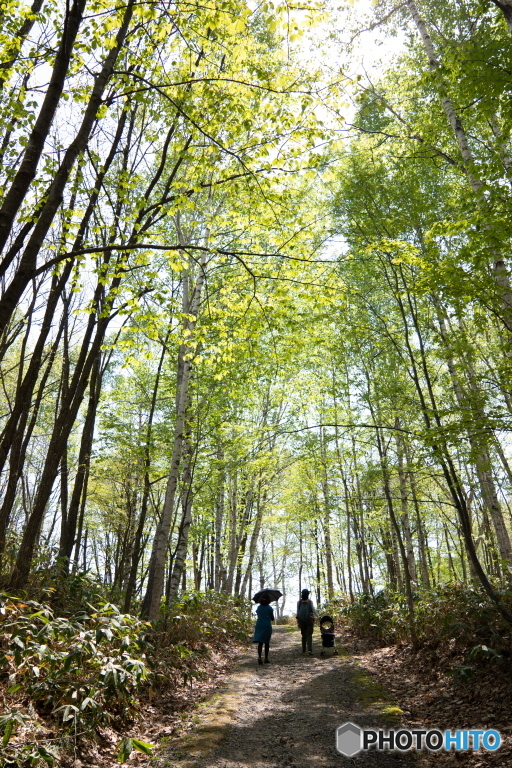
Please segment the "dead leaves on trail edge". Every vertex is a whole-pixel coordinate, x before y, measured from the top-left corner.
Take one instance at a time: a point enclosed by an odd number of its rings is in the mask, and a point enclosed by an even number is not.
[[[468,768],[482,768],[486,766],[512,766],[512,676],[501,666],[488,661],[472,661],[473,674],[465,680],[456,670],[465,668],[463,655],[454,642],[442,650],[425,648],[416,651],[407,643],[377,649],[374,644],[358,637],[344,627],[340,641],[345,648],[387,693],[391,701],[397,704],[404,713],[401,722],[404,727],[416,728],[463,729],[477,728],[498,730],[502,737],[502,745],[496,753],[463,751],[447,753],[443,751],[432,753],[425,751],[419,754],[419,764],[423,768],[462,765]]]

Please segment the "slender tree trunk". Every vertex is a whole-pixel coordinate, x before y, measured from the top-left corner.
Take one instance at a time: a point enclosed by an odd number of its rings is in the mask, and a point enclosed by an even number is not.
[[[374,424],[377,444],[377,449],[380,461],[383,483],[384,493],[392,526],[396,535],[402,562],[409,617],[411,638],[415,646],[417,642],[415,624],[413,594],[412,591],[412,582],[407,555],[396,516],[394,510],[390,488],[388,464],[384,447],[374,407],[369,395],[369,380],[368,383],[368,403]]]
[[[430,589],[430,578],[428,560],[428,539],[425,532],[418,501],[414,472],[412,468],[411,458],[407,442],[405,442],[405,454],[407,465],[407,475],[412,496],[416,519],[418,543],[418,547],[423,586],[427,589]]]
[[[141,611],[142,616],[154,621],[158,618],[161,597],[164,589],[165,565],[172,517],[178,481],[178,477],[182,454],[183,440],[189,403],[189,386],[191,377],[193,350],[183,343],[179,351],[176,408],[176,417],[171,464],[162,514],[154,539],[152,559],[148,576],[148,584]],[[186,330],[191,334],[195,328],[200,306],[206,262],[206,252],[204,252],[198,266],[196,284],[190,297],[189,274],[185,275],[183,290],[183,314],[195,318],[186,322]],[[188,271],[192,272],[192,259]],[[205,243],[209,236],[206,232]],[[182,237],[178,226],[180,239]]]
[[[135,0],[128,0],[119,29],[114,39],[114,44],[107,55],[101,70],[96,76],[89,100],[84,112],[81,125],[74,139],[68,147],[47,194],[38,218],[17,269],[0,300],[0,330],[6,327],[27,286],[34,276],[39,252],[62,202],[64,191],[77,158],[87,145],[92,128],[102,103],[106,86],[111,77],[119,52],[124,44],[134,10]],[[62,91],[74,41],[73,31],[81,22],[85,0],[77,0],[74,6],[74,27],[68,29],[61,44],[63,54],[60,69],[55,65],[56,88],[50,85],[33,132],[37,137],[34,150],[30,150],[30,139],[25,155],[27,169],[23,168],[23,176],[19,178],[20,170],[4,200],[0,213],[0,250],[4,247],[16,215],[34,177],[36,168]],[[0,266],[0,273],[4,273],[9,265],[5,259]],[[41,119],[41,129],[37,131],[37,123]]]
[[[471,520],[461,482],[448,450],[442,441],[442,424],[426,359],[423,336],[408,293],[407,299],[414,327],[418,341],[421,367],[425,381],[430,409],[427,405],[427,400],[419,379],[416,358],[411,345],[406,313],[401,296],[398,292],[395,297],[401,313],[405,332],[405,344],[410,363],[410,374],[419,397],[421,413],[428,433],[432,433],[434,423],[438,430],[435,437],[431,442],[433,454],[440,465],[448,488],[459,517],[463,536],[468,556],[476,575],[485,591],[507,623],[512,624],[512,613],[503,603],[500,597],[491,584],[480,562],[476,551],[471,529]]]
[[[352,567],[351,538],[351,515],[350,498],[347,478],[340,462],[340,469],[342,481],[344,488],[344,496],[346,516],[346,527],[347,549],[348,589],[351,603],[354,602]]]
[[[217,452],[217,458],[219,465],[219,485],[216,503],[215,528],[214,533],[215,543],[214,547],[215,551],[215,558],[214,575],[215,573],[214,587],[217,591],[221,589],[223,565],[222,560],[222,553],[221,548],[225,501],[224,497],[225,493],[225,470],[223,464],[224,455],[220,443]]]
[[[9,188],[6,192],[0,210],[0,253],[7,241],[19,209],[35,176],[40,159],[62,94],[72,55],[74,45],[82,20],[87,0],[76,0],[70,10],[66,12],[66,21],[61,37],[48,87],[39,112],[26,144],[22,160]],[[0,266],[0,273],[3,274],[9,265],[8,263]]]
[[[87,498],[87,492],[90,468],[90,462],[88,462],[86,468],[83,483],[82,492],[82,496],[79,513],[78,522],[73,568],[73,573],[77,573],[79,566],[79,560],[82,542],[82,536],[85,513]],[[87,534],[84,541],[84,563],[86,558],[85,552],[87,543]]]
[[[28,427],[25,433],[26,424],[29,414],[28,408],[25,409],[18,424],[13,441],[9,458],[10,464],[8,482],[0,510],[0,554],[4,553],[6,533],[16,497],[16,493],[19,480],[22,475],[27,450],[37,419],[47,383],[59,346],[61,326],[51,349],[46,366],[39,384],[32,410]]]
[[[183,453],[184,457],[182,479],[182,517],[178,533],[178,540],[175,552],[170,582],[169,597],[170,602],[177,596],[182,579],[185,572],[190,527],[192,523],[192,504],[193,500],[192,485],[193,476],[192,473],[193,451],[188,432],[189,427],[186,427],[187,433],[183,441]]]
[[[230,595],[232,591],[234,575],[236,566],[236,562],[238,550],[237,529],[237,494],[238,478],[236,470],[234,471],[231,484],[229,491],[229,540],[228,565],[226,574],[225,591]]]
[[[397,571],[395,555],[392,538],[389,532],[383,528],[381,528],[381,535],[388,573],[388,577],[390,585],[393,591],[397,591],[399,588],[397,576]]]
[[[100,317],[95,337],[87,355],[87,347],[89,340],[86,334],[82,347],[83,361],[78,360],[69,388],[68,395],[62,402],[49,445],[48,452],[30,516],[25,530],[9,585],[9,589],[18,590],[25,586],[30,570],[38,535],[58,470],[58,468],[87,386],[92,367],[103,342],[109,318]]]
[[[396,416],[395,423],[396,429],[394,433],[396,446],[400,492],[401,506],[401,519],[407,551],[407,555],[409,571],[413,583],[417,585],[417,574],[409,516],[406,474],[404,468],[404,453],[403,442],[399,431],[401,426],[400,419]]]
[[[241,594],[244,595],[247,587],[247,584],[252,573],[253,564],[261,529],[261,525],[266,502],[266,492],[261,493],[261,478],[260,480],[256,503],[256,514],[254,522],[254,527],[251,536],[249,547],[249,553],[248,562],[241,588]]]
[[[99,402],[102,378],[100,374],[100,361],[98,357],[94,364],[91,375],[89,399],[82,435],[79,453],[77,470],[67,517],[62,526],[61,531],[60,548],[59,555],[63,561],[63,571],[67,573],[72,552],[76,539],[76,529],[81,499],[84,491],[85,477],[88,475],[97,410]]]
[[[302,524],[299,520],[299,567],[298,574],[299,590],[299,594],[301,593],[302,589],[303,559],[303,551],[302,528]]]
[[[482,445],[480,440],[469,427],[468,432],[468,438],[474,457],[474,463],[484,504],[491,518],[495,531],[501,559],[510,565],[512,561],[512,548],[509,535],[506,528],[493,477],[489,452],[487,446]],[[483,423],[487,421],[485,414],[477,405],[472,403],[472,399],[475,395],[476,382],[473,375],[473,391],[468,393],[464,391],[457,373],[454,360],[451,354],[447,329],[443,313],[438,301],[435,301],[441,335],[445,345],[447,364],[457,402],[463,412],[469,409],[474,420],[478,423]]]
[[[167,350],[167,344],[170,331],[169,329],[163,343],[154,383],[145,438],[143,465],[143,488],[140,513],[134,538],[129,575],[126,587],[124,606],[125,613],[130,613],[131,603],[136,586],[137,574],[143,548],[142,543],[148,508],[151,487],[150,482],[151,451],[153,422],[160,382],[162,368]]]
[[[444,84],[439,87],[439,96],[443,110],[454,134],[464,166],[470,187],[476,195],[480,205],[484,209],[488,206],[483,193],[483,184],[476,174],[477,165],[473,156],[464,127]],[[510,288],[508,271],[502,256],[496,252],[494,259],[493,268],[495,281],[501,293],[503,312],[502,320],[508,330],[512,332],[512,292]],[[428,58],[430,71],[435,72],[441,72],[441,64],[437,57],[433,43],[424,20],[421,15],[415,0],[406,0],[405,4],[409,11],[418,31]],[[503,0],[498,4],[509,24],[510,6],[508,2]]]

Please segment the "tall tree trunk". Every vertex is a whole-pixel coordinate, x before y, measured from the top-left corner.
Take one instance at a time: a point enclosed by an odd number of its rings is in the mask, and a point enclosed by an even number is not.
[[[411,461],[411,455],[406,441],[404,444],[407,467],[407,475],[412,496],[416,519],[418,543],[418,547],[422,580],[423,585],[426,589],[430,589],[430,578],[428,560],[428,538],[425,531],[420,511],[416,489],[416,483]]]
[[[189,391],[192,369],[192,360],[194,352],[187,344],[182,344],[179,351],[176,408],[176,421],[174,433],[172,458],[161,519],[155,534],[147,587],[141,611],[142,616],[152,621],[157,619],[164,586],[165,566],[171,523],[177,488],[187,414],[190,399]],[[183,315],[195,318],[186,321],[185,325],[190,337],[195,328],[199,312],[205,276],[207,252],[205,251],[199,261],[195,286],[192,292],[190,286],[190,275],[193,271],[193,261],[189,259],[189,272],[184,276],[183,295]],[[180,242],[182,237],[178,222]],[[205,234],[205,243],[208,238],[208,233]]]
[[[171,601],[177,596],[179,589],[185,570],[185,566],[188,550],[188,544],[190,528],[192,521],[192,505],[193,499],[192,486],[193,476],[192,472],[193,452],[187,425],[186,429],[187,431],[183,441],[183,453],[184,457],[182,479],[182,517],[178,533],[178,540],[177,542],[170,581],[169,596],[169,601]]]
[[[401,520],[406,546],[409,571],[413,583],[417,585],[417,574],[409,516],[407,486],[406,474],[404,468],[404,453],[403,442],[400,431],[401,425],[398,415],[395,420],[395,430],[394,434],[397,454],[397,458],[399,481],[401,505]]]
[[[224,454],[220,443],[217,450],[217,458],[219,466],[218,471],[219,485],[217,494],[214,536],[214,542],[215,561],[214,570],[214,586],[215,590],[220,590],[222,582],[222,572],[223,568],[221,547],[222,541],[222,532],[224,515],[225,497],[225,469],[223,465]]]
[[[169,328],[162,345],[162,349],[156,373],[152,394],[150,408],[146,430],[143,463],[143,488],[140,512],[131,555],[131,563],[125,593],[124,609],[126,613],[130,612],[132,600],[136,585],[138,568],[140,563],[144,530],[146,522],[150,493],[150,477],[151,455],[153,423],[163,364],[167,350],[167,344],[170,333]]]
[[[252,573],[253,564],[260,533],[262,520],[266,502],[266,491],[261,492],[261,478],[260,480],[256,503],[256,514],[252,533],[249,546],[249,555],[248,562],[241,588],[241,594],[244,595],[246,590],[249,579]]]
[[[507,623],[512,624],[512,613],[504,603],[489,581],[477,555],[471,528],[471,520],[462,485],[451,456],[443,440],[442,423],[427,363],[423,336],[404,280],[407,301],[418,343],[421,369],[425,380],[426,394],[421,384],[415,353],[411,345],[406,310],[400,293],[395,294],[395,298],[401,314],[405,333],[405,345],[410,364],[409,372],[417,392],[420,403],[420,409],[427,432],[432,435],[431,442],[432,451],[442,470],[447,486],[460,520],[462,532],[468,556],[477,577],[485,591]],[[434,425],[437,430],[433,433]]]
[[[82,21],[86,0],[75,0],[71,8],[66,11],[66,18],[48,87],[39,112],[31,132],[27,139],[22,160],[9,188],[6,192],[0,210],[0,253],[7,241],[19,209],[35,176],[37,169],[63,90],[71,59],[76,38]],[[0,265],[0,272],[2,275],[10,264]]]
[[[473,429],[469,427],[467,434],[474,458],[474,463],[484,504],[491,518],[495,531],[501,559],[509,565],[512,564],[512,548],[509,535],[505,525],[492,472],[491,462],[488,447],[482,444],[482,439],[477,437]],[[472,387],[473,391],[465,392],[460,381],[450,349],[450,345],[444,315],[439,303],[436,298],[435,303],[441,336],[445,345],[447,364],[454,392],[459,406],[463,412],[469,409],[475,422],[482,425],[487,421],[485,414],[477,404],[471,401],[475,396],[476,381],[473,374]]]
[[[105,88],[112,75],[117,58],[126,38],[135,6],[135,0],[128,0],[113,45],[106,57],[100,72],[96,75],[79,130],[66,151],[46,196],[34,228],[15,273],[0,300],[0,330],[6,327],[22,295],[35,274],[38,254],[51,227],[55,216],[62,202],[64,191],[76,160],[86,147],[99,110],[103,101]],[[4,247],[16,215],[34,177],[36,168],[62,91],[75,37],[68,37],[80,24],[86,0],[78,0],[74,5],[73,26],[63,35],[62,50],[62,62],[57,68],[57,59],[55,67],[56,87],[50,85],[33,132],[34,137],[34,150],[28,144],[25,157],[27,166],[20,178],[15,178],[0,210],[0,250]],[[5,259],[0,266],[0,273],[4,273],[9,265]],[[36,130],[39,119],[41,123],[40,131]]]
[[[29,414],[28,407],[23,411],[14,436],[9,459],[9,475],[5,492],[0,511],[0,554],[4,553],[6,534],[16,495],[19,480],[22,475],[27,450],[37,419],[44,394],[48,378],[52,369],[56,354],[58,350],[62,328],[61,324],[47,360],[45,369],[41,378],[33,405],[28,426],[25,433],[26,424]]]
[[[447,91],[446,85],[442,83],[439,87],[439,96],[443,110],[454,134],[464,166],[469,184],[472,190],[476,195],[481,208],[485,210],[487,206],[487,202],[483,193],[483,183],[476,175],[477,164],[471,150],[467,135],[461,120]],[[512,331],[512,292],[510,288],[509,275],[502,255],[495,253],[493,267],[495,281],[501,295],[503,312],[502,320],[508,331]],[[405,4],[409,11],[422,41],[428,60],[431,72],[442,72],[442,66],[438,58],[431,38],[424,20],[421,15],[415,0],[406,0]],[[507,14],[511,11],[508,2],[503,2],[499,4],[508,22]]]
[[[374,406],[370,397],[370,383],[368,379],[368,374],[366,371],[368,388],[368,404],[375,428],[376,440],[382,475],[384,494],[386,501],[392,527],[395,533],[400,552],[404,576],[405,590],[408,608],[410,626],[409,628],[413,644],[417,643],[414,612],[414,603],[412,589],[412,582],[407,555],[394,509],[391,493],[389,475],[389,471],[386,453],[379,425]]]
[[[349,596],[351,603],[354,603],[353,583],[352,572],[351,543],[351,515],[350,502],[348,490],[348,485],[345,477],[343,474],[342,478],[344,486],[345,496],[346,520],[347,550],[348,587],[349,592]]]
[[[93,365],[100,351],[110,319],[108,312],[110,306],[108,300],[100,307],[99,300],[104,290],[101,284],[96,288],[95,303],[99,316],[99,320],[95,311],[90,313],[89,320],[66,396],[62,400],[58,415],[55,422],[38,488],[34,500],[32,510],[25,529],[9,584],[9,589],[18,590],[25,586],[30,570],[35,547],[46,509],[58,471],[60,462],[86,390]],[[115,295],[121,278],[119,274],[111,281],[109,296]],[[92,339],[95,323],[97,331]]]
[[[89,470],[96,415],[99,402],[102,378],[100,374],[100,361],[98,356],[93,366],[89,388],[89,400],[83,428],[78,460],[78,465],[67,517],[62,523],[59,555],[62,559],[64,573],[68,572],[70,559],[76,540],[76,529],[80,505],[84,489],[85,478]]]

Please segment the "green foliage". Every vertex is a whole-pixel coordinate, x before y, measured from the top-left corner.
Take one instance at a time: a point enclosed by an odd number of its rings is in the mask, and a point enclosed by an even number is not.
[[[196,663],[213,647],[224,647],[235,640],[245,640],[250,627],[249,613],[245,601],[213,592],[205,593],[187,593],[163,613],[155,633],[148,624],[130,615],[121,614],[114,604],[105,603],[65,616],[57,616],[51,606],[30,600],[24,601],[2,593],[0,597],[0,613],[3,643],[0,658],[0,673],[7,687],[6,698],[9,709],[0,718],[2,764],[15,766],[51,764],[59,753],[46,745],[38,716],[57,720],[63,740],[88,737],[99,726],[110,724],[117,728],[133,721],[140,709],[140,697],[150,686],[190,684],[201,675]],[[134,738],[124,738],[118,747],[118,759],[124,762],[134,749],[150,755],[152,745]],[[68,588],[75,600],[83,598],[83,590],[94,592],[94,582],[75,577]],[[23,738],[17,739],[16,732],[23,728]]]
[[[448,647],[456,647],[471,661],[496,661],[510,656],[511,637],[510,630],[494,606],[481,591],[459,584],[448,584],[417,595],[415,601],[415,625],[419,643],[423,646],[441,651]],[[383,591],[374,596],[362,595],[352,604],[343,609],[341,613],[356,634],[363,637],[369,637],[384,645],[408,641],[410,634],[405,602],[403,596]],[[502,597],[505,602],[512,600],[512,592],[503,592]],[[466,672],[453,673],[462,677]]]
[[[150,755],[152,751],[153,745],[133,738],[124,738],[122,741],[118,751],[118,758],[119,762],[125,762],[130,756],[133,750],[141,752],[145,754]]]
[[[21,695],[32,703],[39,715],[53,716],[74,734],[86,735],[100,725],[108,723],[121,724],[132,720],[139,708],[138,696],[147,685],[151,673],[148,666],[147,655],[152,649],[147,641],[148,625],[132,616],[121,614],[115,606],[106,604],[68,618],[56,616],[49,606],[31,601],[25,602],[3,594],[0,599],[0,613],[2,617],[3,651],[0,657],[0,671],[8,683],[7,694],[18,702]],[[10,740],[19,725],[27,722],[31,718],[17,709],[2,718],[4,760],[11,759]],[[48,761],[49,757],[41,753],[41,759]]]
[[[182,594],[179,601],[173,602],[162,614],[156,630],[155,643],[158,647],[174,648],[175,652],[185,657],[195,650],[203,650],[208,646],[224,646],[229,642],[246,640],[251,627],[250,608],[244,599],[212,591],[205,592],[187,592]]]
[[[402,596],[382,591],[374,596],[367,594],[360,595],[354,602],[343,609],[341,615],[346,617],[355,633],[362,637],[369,637],[385,645],[397,642],[402,636],[402,631],[406,637],[407,617],[405,601]]]

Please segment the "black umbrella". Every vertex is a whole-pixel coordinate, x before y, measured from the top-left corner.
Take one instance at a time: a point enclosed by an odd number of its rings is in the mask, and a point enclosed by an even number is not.
[[[253,601],[256,603],[260,603],[262,598],[266,598],[270,602],[276,601],[281,597],[283,593],[276,589],[265,588],[256,593],[253,597]]]

